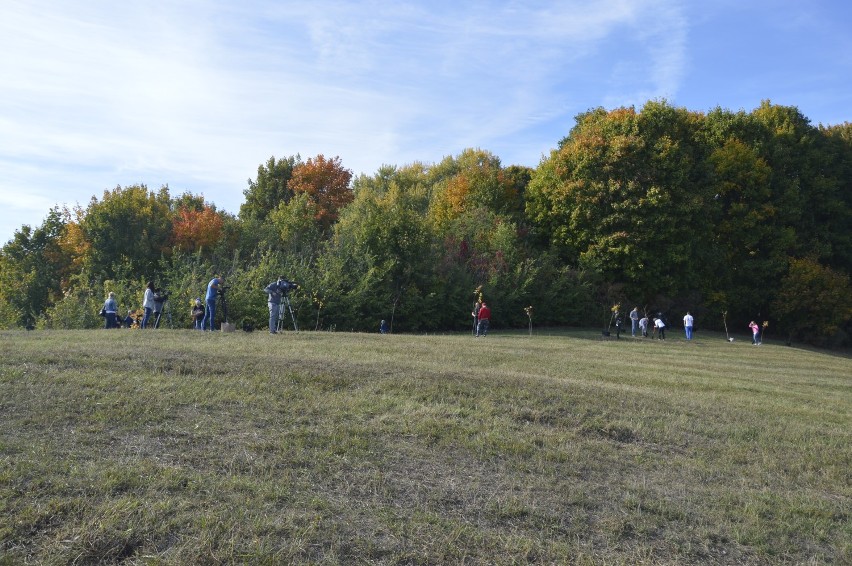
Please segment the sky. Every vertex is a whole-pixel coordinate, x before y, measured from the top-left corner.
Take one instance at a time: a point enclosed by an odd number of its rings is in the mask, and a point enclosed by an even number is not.
[[[309,2],[262,0],[101,1],[97,0],[1,0],[0,5],[0,243],[8,242],[23,225],[40,226],[53,206],[83,207],[113,188],[144,184],[154,191],[167,184],[173,197],[188,192],[237,215],[250,179],[269,158],[335,156],[356,175],[374,175],[382,165],[431,164],[471,147],[491,151],[503,164],[535,167],[570,131],[578,114],[596,108],[640,107],[653,98],[702,113],[717,108],[750,112],[764,100],[796,107],[814,124],[834,125],[852,121],[852,3],[847,0],[711,0],[403,1],[313,0]]]

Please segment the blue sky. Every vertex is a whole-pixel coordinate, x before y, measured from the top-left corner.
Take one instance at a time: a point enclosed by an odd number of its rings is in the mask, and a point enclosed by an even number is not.
[[[270,156],[337,157],[356,174],[374,174],[382,164],[433,163],[471,146],[489,150],[505,164],[536,165],[570,130],[577,114],[595,107],[639,106],[656,97],[697,112],[721,108],[751,111],[763,100],[796,107],[816,125],[852,122],[852,3],[841,1],[656,0],[542,1],[309,1],[220,0],[150,1],[4,0],[0,9],[0,242],[7,242],[23,224],[39,226],[53,205],[85,206],[106,189],[143,183],[153,190],[167,183],[174,197],[186,191],[202,195],[219,208],[237,214],[248,180]]]

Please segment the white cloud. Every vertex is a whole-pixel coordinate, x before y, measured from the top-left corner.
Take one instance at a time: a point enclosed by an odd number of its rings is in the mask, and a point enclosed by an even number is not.
[[[683,59],[685,28],[674,0],[586,2],[350,2],[138,3],[78,2],[54,3],[11,1],[0,24],[0,50],[11,55],[0,60],[0,76],[5,76],[0,101],[6,111],[0,123],[0,160],[34,165],[14,186],[0,177],[0,192],[18,191],[21,185],[64,202],[74,190],[73,200],[85,201],[110,186],[143,182],[154,188],[167,182],[174,191],[199,191],[222,208],[237,212],[247,180],[269,156],[335,154],[356,173],[374,173],[381,164],[433,161],[472,146],[491,150],[506,162],[532,165],[568,131],[574,113],[613,100],[635,101],[677,90]],[[623,60],[635,77],[608,79]],[[3,217],[1,230],[8,235],[20,223]],[[641,53],[618,51],[625,38]],[[67,179],[65,191],[53,193],[59,180]]]

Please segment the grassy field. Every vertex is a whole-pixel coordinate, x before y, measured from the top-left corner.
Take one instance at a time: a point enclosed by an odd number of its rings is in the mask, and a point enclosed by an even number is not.
[[[0,332],[0,564],[191,563],[316,564],[852,564],[852,361],[848,355],[737,341],[731,345],[718,335],[702,335],[689,344],[673,331],[667,342],[629,339],[602,341],[594,331],[528,335],[496,333],[482,340],[466,335],[374,335],[341,333],[229,334],[167,330]]]

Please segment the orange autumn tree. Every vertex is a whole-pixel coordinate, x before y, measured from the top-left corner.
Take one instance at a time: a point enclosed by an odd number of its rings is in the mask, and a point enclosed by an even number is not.
[[[517,220],[522,217],[523,207],[523,192],[531,176],[531,169],[514,166],[503,169],[499,158],[487,151],[479,149],[466,149],[456,157],[445,158],[443,162],[434,168],[434,175],[441,176],[444,180],[439,183],[434,195],[431,210],[431,215],[438,225],[444,225],[467,212],[477,209],[486,209],[496,213],[510,216]]]
[[[205,204],[199,209],[187,207],[183,207],[178,210],[173,223],[173,235],[174,249],[182,251],[193,251],[212,248],[220,238],[224,222],[222,215],[217,212],[215,207]]]
[[[340,210],[354,199],[353,193],[349,186],[352,175],[352,171],[344,168],[339,157],[327,159],[321,154],[314,158],[309,158],[305,163],[296,165],[288,187],[296,194],[305,193],[312,203],[316,205],[316,219],[323,230],[327,229],[336,222]]]

